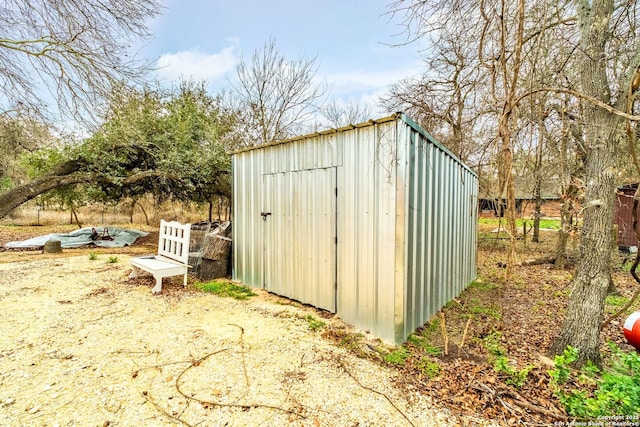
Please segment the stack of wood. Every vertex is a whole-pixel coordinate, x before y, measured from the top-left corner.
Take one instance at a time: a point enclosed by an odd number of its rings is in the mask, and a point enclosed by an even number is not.
[[[231,229],[232,231],[231,222],[223,222],[215,229],[205,234],[202,252],[202,259],[197,272],[197,277],[202,280],[209,280],[228,276],[231,253]]]

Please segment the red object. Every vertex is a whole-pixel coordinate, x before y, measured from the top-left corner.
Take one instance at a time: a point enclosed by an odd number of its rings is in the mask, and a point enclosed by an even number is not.
[[[628,342],[637,349],[640,349],[640,311],[636,311],[631,314],[626,320],[623,327],[624,335]]]

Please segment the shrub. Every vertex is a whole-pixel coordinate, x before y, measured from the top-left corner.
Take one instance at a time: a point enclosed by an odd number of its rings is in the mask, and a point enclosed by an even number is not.
[[[588,418],[608,416],[640,415],[640,360],[640,355],[633,353],[624,353],[615,343],[610,343],[611,355],[607,365],[601,370],[592,365],[586,365],[579,372],[568,366],[577,359],[578,350],[570,347],[566,349],[562,355],[555,357],[555,369],[549,371],[555,394],[565,407],[568,414],[575,417]],[[568,388],[567,385],[573,382],[579,387]]]
[[[526,382],[529,373],[533,368],[534,366],[530,364],[520,369],[514,366],[507,357],[507,350],[500,345],[500,339],[502,335],[500,332],[494,331],[483,339],[484,344],[490,356],[489,359],[493,363],[494,369],[497,372],[506,375],[505,383],[520,388]]]

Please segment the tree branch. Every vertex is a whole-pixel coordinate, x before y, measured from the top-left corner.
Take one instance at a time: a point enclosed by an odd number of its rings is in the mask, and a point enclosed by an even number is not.
[[[581,99],[585,100],[599,107],[600,107],[613,114],[631,121],[640,121],[640,116],[627,113],[616,108],[592,96],[570,89],[556,88],[544,87],[542,88],[530,91],[522,95],[515,100],[515,104],[517,105],[524,99],[535,94],[543,92],[562,93],[569,94]]]

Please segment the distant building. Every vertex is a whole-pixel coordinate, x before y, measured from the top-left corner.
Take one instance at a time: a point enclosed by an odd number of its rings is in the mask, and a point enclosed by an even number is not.
[[[502,204],[498,197],[485,197],[479,199],[479,204],[478,208],[480,217],[486,218],[497,217],[503,217],[506,204],[506,199],[502,199]],[[561,209],[562,201],[558,195],[542,195],[541,217],[559,218],[561,215]],[[528,195],[520,195],[516,197],[516,212],[518,216],[531,217],[534,215],[535,207],[535,197]]]
[[[638,246],[638,240],[633,229],[633,196],[638,186],[638,183],[621,186],[617,188],[614,222],[617,226],[617,242],[619,247],[625,249]],[[637,216],[640,221],[640,208]]]

